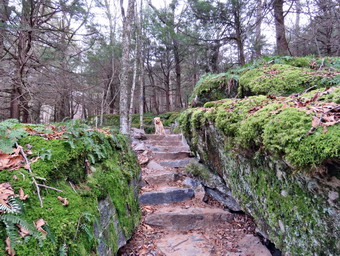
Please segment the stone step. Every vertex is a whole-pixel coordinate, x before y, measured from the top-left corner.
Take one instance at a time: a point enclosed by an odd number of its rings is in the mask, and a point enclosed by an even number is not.
[[[173,172],[164,172],[159,174],[155,173],[156,174],[150,174],[143,177],[147,184],[152,185],[156,185],[165,184],[169,182],[173,182],[179,179],[179,175],[177,173]]]
[[[171,160],[176,160],[185,158],[190,157],[190,152],[153,152],[153,158],[155,159],[159,159],[166,160],[164,159]]]
[[[162,255],[167,256],[208,256],[212,255],[210,251],[211,247],[209,243],[203,235],[197,232],[193,232],[186,234],[168,234],[164,235],[161,239],[157,240],[156,243],[157,248],[161,251]]]
[[[159,140],[146,140],[145,142],[148,146],[152,146],[156,147],[160,146],[175,147],[181,147],[183,146],[183,142],[181,141],[175,141]]]
[[[145,220],[145,223],[151,226],[156,226],[166,230],[177,231],[192,230],[204,228],[210,228],[215,227],[224,223],[233,221],[235,215],[234,214],[219,208],[191,208],[187,209],[166,207],[164,208],[160,208],[158,212],[148,215]]]
[[[194,158],[185,158],[187,159],[173,160],[167,160],[159,161],[159,164],[164,167],[179,168],[184,167],[192,161],[193,161]]]
[[[157,146],[147,145],[146,147],[153,152],[190,152],[190,148],[186,146],[169,146],[171,145],[163,146]]]
[[[237,251],[235,252],[229,252],[224,256],[247,256],[251,255],[258,256],[270,256],[272,255],[268,249],[262,244],[259,238],[251,234],[248,234],[244,236],[244,238],[239,241],[237,245]]]
[[[147,140],[165,141],[182,141],[182,134],[175,134],[163,135],[149,134],[144,135],[146,136]]]
[[[176,202],[180,202],[184,201],[189,200],[194,197],[194,190],[190,188],[180,188],[170,187],[159,191],[147,192],[139,196],[139,202],[142,204],[166,204]]]

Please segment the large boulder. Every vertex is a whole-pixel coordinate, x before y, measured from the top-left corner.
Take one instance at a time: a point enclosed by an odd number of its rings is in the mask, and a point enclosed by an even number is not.
[[[340,106],[333,102],[333,98],[338,98],[340,93],[338,88],[320,90],[297,97],[274,97],[256,96],[241,100],[229,99],[209,107],[186,110],[180,117],[181,128],[192,150],[216,174],[220,176],[231,191],[232,196],[236,199],[242,210],[253,216],[261,233],[273,242],[286,255],[339,255],[340,215],[339,191],[340,183],[340,137],[339,112]]]

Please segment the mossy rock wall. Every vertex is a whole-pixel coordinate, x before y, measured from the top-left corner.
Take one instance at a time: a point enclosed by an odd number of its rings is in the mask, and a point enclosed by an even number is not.
[[[226,98],[232,98],[236,96],[238,92],[238,76],[228,73],[223,73],[221,74],[210,74],[203,76],[200,80],[196,85],[190,99],[190,104],[192,107],[196,107],[203,106],[207,102],[215,100],[218,100]]]
[[[223,178],[235,198],[243,210],[253,216],[261,232],[269,239],[286,255],[340,255],[340,218],[339,188],[340,184],[340,125],[327,126],[327,131],[321,126],[310,132],[313,116],[307,109],[326,104],[327,99],[334,99],[338,93],[337,88],[319,102],[306,104],[304,109],[295,106],[295,98],[280,98],[273,100],[264,96],[257,96],[242,100],[226,100],[213,104],[206,104],[205,108],[187,109],[180,117],[180,124],[183,132],[191,148],[204,164],[208,165],[213,172]],[[306,96],[305,101],[309,100],[315,93]]]
[[[132,235],[140,220],[137,185],[140,177],[140,168],[135,155],[130,148],[128,139],[120,134],[113,134],[108,131],[93,130],[88,127],[79,127],[72,125],[56,127],[49,126],[23,125],[7,122],[4,126],[8,132],[18,134],[18,144],[23,146],[26,153],[30,151],[29,160],[39,155],[40,159],[36,162],[31,164],[32,174],[24,168],[11,171],[3,169],[0,173],[0,183],[9,182],[17,194],[21,187],[29,197],[23,202],[24,212],[17,216],[31,223],[42,218],[47,224],[42,228],[48,231],[48,235],[44,238],[41,246],[38,241],[29,236],[22,238],[17,237],[17,243],[14,248],[17,256],[58,255],[80,256],[97,255],[114,255],[118,250]],[[43,203],[43,208],[40,207],[36,189],[32,181],[32,175],[40,183],[62,190],[61,192],[40,187]],[[7,235],[4,224],[1,223],[0,239],[4,242],[0,243],[0,255],[6,255],[4,243]],[[69,205],[65,206],[57,199],[58,195],[69,200]],[[57,135],[60,130],[62,135]]]

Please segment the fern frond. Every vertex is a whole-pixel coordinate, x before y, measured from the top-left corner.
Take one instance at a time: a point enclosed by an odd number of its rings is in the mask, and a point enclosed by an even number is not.
[[[64,244],[59,248],[58,255],[59,256],[66,256],[67,254],[66,255],[67,249],[66,244]]]
[[[11,245],[12,243],[11,235],[13,238],[13,248],[16,241],[15,237],[17,237],[17,229],[16,225],[19,225],[29,232],[30,235],[39,241],[39,246],[41,247],[43,243],[43,238],[41,234],[37,231],[36,231],[35,227],[22,218],[16,215],[9,214],[5,214],[0,216],[0,221],[1,221],[5,224],[6,228],[7,235],[9,236],[11,240]],[[14,236],[12,232],[16,233],[15,234]],[[8,231],[7,229],[8,226]]]
[[[50,239],[51,242],[54,243],[56,242],[55,238],[55,234],[54,233],[49,227],[46,223],[43,227],[44,227],[44,229],[47,233],[47,238]]]
[[[22,213],[22,204],[17,201],[13,196],[9,196],[11,197],[8,197],[7,202],[10,207],[5,206],[7,205],[0,204],[0,211],[7,213]]]
[[[94,237],[92,230],[85,224],[83,224],[82,223],[81,228],[85,233],[89,242],[93,241]]]

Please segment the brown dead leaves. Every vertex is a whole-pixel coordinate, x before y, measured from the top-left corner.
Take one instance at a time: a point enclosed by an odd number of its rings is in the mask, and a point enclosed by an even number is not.
[[[6,207],[6,208],[10,208],[10,205],[8,203],[8,198],[15,195],[14,191],[10,184],[7,182],[0,184],[0,204]],[[2,212],[1,209],[0,212]]]
[[[32,154],[31,150],[28,150],[24,151],[22,147],[18,146],[17,148],[13,149],[13,153],[11,154],[7,154],[0,151],[0,171],[3,170],[16,170],[22,168],[24,168],[28,170],[30,169],[31,164],[39,160],[41,158],[39,157],[35,157],[26,162],[24,157],[23,154],[26,156]]]
[[[29,126],[26,126],[25,129],[30,135],[33,135],[42,137],[46,139],[47,140],[55,139],[59,139],[63,138],[63,136],[66,130],[64,126],[59,127],[53,126],[46,126],[46,129],[48,129],[52,130],[52,132],[46,133],[38,131]]]
[[[8,255],[13,256],[17,255],[16,254],[14,250],[13,248],[12,250],[10,239],[8,236],[5,241],[6,245],[6,248],[5,249],[8,254]]]
[[[8,169],[11,170],[15,170],[21,168],[24,161],[24,159],[20,154],[20,149],[15,149],[13,153],[11,154],[2,153],[0,150],[0,170]]]
[[[61,202],[63,206],[65,206],[69,205],[69,202],[67,198],[64,198],[60,196],[58,196],[57,199]]]

